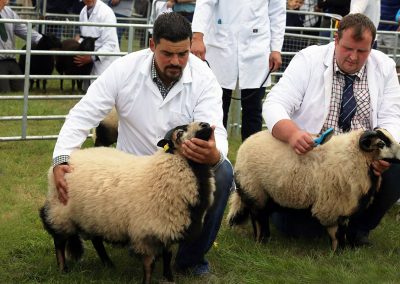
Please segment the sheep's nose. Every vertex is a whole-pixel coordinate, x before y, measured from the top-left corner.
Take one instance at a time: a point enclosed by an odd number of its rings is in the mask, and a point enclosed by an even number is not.
[[[204,122],[200,122],[200,127],[202,128],[206,128],[210,127],[209,123]]]

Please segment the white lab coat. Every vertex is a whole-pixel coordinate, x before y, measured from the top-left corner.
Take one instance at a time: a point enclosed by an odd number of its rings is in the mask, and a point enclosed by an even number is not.
[[[269,69],[269,56],[271,51],[281,51],[283,43],[286,18],[286,0],[253,0],[249,1],[237,0],[197,0],[192,26],[193,32],[203,32],[206,46],[206,58],[222,87],[229,89],[235,89],[237,79],[239,79],[239,89],[259,88],[266,76]]]
[[[215,77],[207,65],[195,56],[190,54],[188,63],[183,72],[182,78],[175,84],[164,100],[158,88],[152,79],[151,68],[153,53],[149,49],[132,53],[116,60],[109,67],[89,88],[86,95],[80,101],[70,112],[61,130],[52,156],[68,155],[74,150],[80,148],[92,128],[98,125],[115,104],[120,119],[117,148],[125,152],[141,155],[150,155],[157,150],[157,142],[163,138],[167,131],[179,125],[187,124],[193,121],[204,121],[216,126],[215,135],[217,147],[226,158],[228,149],[227,134],[222,122],[222,90]]]
[[[263,105],[263,116],[269,130],[279,121],[283,119],[291,119],[302,129],[315,134],[320,132],[329,112],[333,80],[333,65],[334,43],[322,46],[311,46],[299,52],[292,60],[281,78],[268,95]],[[397,141],[400,141],[400,88],[395,68],[394,61],[380,51],[372,50],[366,64],[368,85],[371,107],[370,124],[372,128],[379,127],[387,129]]]
[[[98,38],[95,42],[95,51],[110,52],[120,52],[116,28],[114,27],[81,26],[80,30],[82,36],[86,36]],[[103,2],[98,0],[88,20],[87,15],[87,5],[81,11],[79,19],[80,22],[86,22],[109,23],[116,23],[116,18],[114,13],[112,9]],[[99,60],[95,61],[91,74],[94,75],[99,75],[118,57],[114,56],[99,56]]]
[[[381,13],[381,1],[379,0],[351,0],[350,9],[350,14],[359,13],[366,15],[374,24],[377,30],[379,24]]]

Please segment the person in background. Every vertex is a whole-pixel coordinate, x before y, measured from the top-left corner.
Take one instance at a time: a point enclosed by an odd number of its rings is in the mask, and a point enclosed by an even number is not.
[[[205,63],[190,53],[192,34],[190,23],[182,16],[176,13],[164,13],[158,17],[154,24],[153,37],[150,41],[150,48],[131,53],[114,61],[97,79],[89,88],[86,94],[69,113],[57,139],[53,155],[53,172],[61,203],[66,203],[68,199],[68,187],[64,178],[65,173],[71,170],[68,164],[69,156],[72,151],[80,148],[90,131],[94,127],[115,107],[119,116],[117,149],[137,155],[151,155],[157,151],[157,144],[165,135],[169,129],[195,121],[208,122],[214,129],[211,137],[208,142],[195,138],[183,144],[183,153],[188,159],[213,166],[216,180],[216,189],[213,206],[205,216],[203,229],[198,239],[190,243],[183,243],[179,246],[175,263],[176,269],[183,273],[188,273],[196,275],[208,274],[210,270],[205,255],[210,249],[217,235],[233,182],[233,168],[226,158],[228,150],[227,134],[222,122],[222,91],[213,73]]]
[[[396,0],[381,0],[381,20],[394,22],[395,20],[398,24],[392,24],[380,23],[378,27],[378,31],[389,31],[393,32],[392,34],[379,34],[377,41],[378,49],[387,54],[400,54],[400,50],[396,44],[396,35],[394,32],[398,30],[399,28],[399,23],[396,19],[396,14],[400,9],[400,1]],[[394,58],[398,72],[400,68],[400,58]]]
[[[232,93],[236,87],[237,81],[241,91],[242,117],[241,135],[243,140],[262,129],[262,100],[265,94],[265,87],[270,81],[262,85],[270,69],[274,71],[278,70],[282,63],[281,52],[284,36],[286,16],[285,1],[277,0],[254,0],[250,3],[239,0],[197,0],[192,25],[194,34],[191,52],[200,58],[209,62],[210,66],[223,89],[224,126],[227,127],[228,116]]]
[[[21,23],[0,23],[0,50],[15,50],[16,48],[15,44],[16,40],[16,36],[26,40],[28,31],[26,25]],[[0,54],[0,75],[22,75],[22,73],[17,62],[14,54]],[[24,79],[0,79],[0,93],[3,93],[13,91],[15,92],[24,90]],[[10,7],[6,6],[8,4],[8,0],[0,0],[0,18],[7,19],[20,19],[19,17]],[[32,29],[32,43],[38,43],[42,36],[42,35]]]
[[[71,12],[73,4],[73,0],[47,0],[46,4],[46,15],[48,14],[47,13],[64,14],[68,14]],[[62,39],[63,35],[63,26],[61,25],[46,25],[46,26],[45,30],[47,34],[51,33],[57,37],[57,38]],[[60,20],[60,16],[46,16],[45,20]],[[40,4],[43,5],[43,1],[41,1]]]
[[[167,3],[167,7],[173,9],[171,10],[180,14],[188,19],[189,22],[192,22],[194,12],[196,3],[196,0],[168,0]]]
[[[132,16],[134,9],[134,1],[132,0],[102,0],[110,6],[114,12],[116,17],[119,18],[127,18],[132,17]],[[120,45],[123,33],[128,29],[123,27],[118,27],[117,31],[119,43]],[[129,21],[121,19],[118,19],[117,22],[120,23],[128,23]]]
[[[82,25],[80,28],[80,34],[77,39],[81,41],[80,37],[93,37],[98,39],[95,42],[95,51],[108,52],[120,52],[116,28],[114,27],[106,27],[88,26]],[[116,18],[112,9],[100,0],[83,0],[85,6],[82,10],[79,17],[79,22],[91,22],[116,24]],[[94,75],[99,75],[117,58],[114,56],[104,56],[82,55],[78,55],[74,57],[74,63],[81,66],[94,62],[91,74]]]
[[[325,13],[337,15],[344,16],[348,14],[350,10],[350,1],[352,0],[318,0],[317,7],[316,9]],[[323,17],[321,20],[321,28],[335,28],[334,23],[337,23],[336,22],[335,18],[329,17]],[[331,32],[329,31],[321,31],[319,36],[327,37],[331,37]]]
[[[263,116],[268,128],[274,137],[289,144],[298,155],[303,155],[314,149],[314,142],[311,134],[320,134],[332,126],[337,134],[359,129],[373,129],[377,127],[386,129],[396,140],[400,142],[400,87],[395,68],[395,62],[382,52],[372,49],[376,34],[376,28],[367,16],[358,13],[345,16],[340,23],[334,42],[321,46],[311,46],[299,52],[292,60],[278,83],[272,88],[263,105]],[[374,175],[382,176],[381,187],[374,197],[373,201],[366,210],[350,218],[346,238],[354,246],[370,246],[369,233],[376,228],[385,214],[400,197],[400,165],[391,164],[385,161],[376,161],[372,163]],[[325,231],[316,219],[311,217],[309,210],[293,210],[273,214],[272,222],[282,231],[292,236],[314,236]]]

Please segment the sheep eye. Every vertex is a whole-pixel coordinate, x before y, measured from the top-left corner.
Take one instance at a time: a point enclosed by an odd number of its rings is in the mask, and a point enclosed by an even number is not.
[[[377,141],[377,147],[381,149],[383,149],[386,145],[383,141],[379,141],[378,143]]]
[[[184,131],[183,130],[179,130],[176,135],[177,135],[177,139],[180,139],[183,135]]]

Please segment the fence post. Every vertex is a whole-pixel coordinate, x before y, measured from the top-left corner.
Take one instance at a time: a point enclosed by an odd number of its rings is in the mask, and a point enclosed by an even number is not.
[[[28,106],[28,99],[30,83],[30,70],[31,52],[32,30],[32,23],[28,22],[27,30],[26,45],[25,67],[24,90],[24,102],[23,107],[22,128],[22,139],[26,139],[27,120]]]

